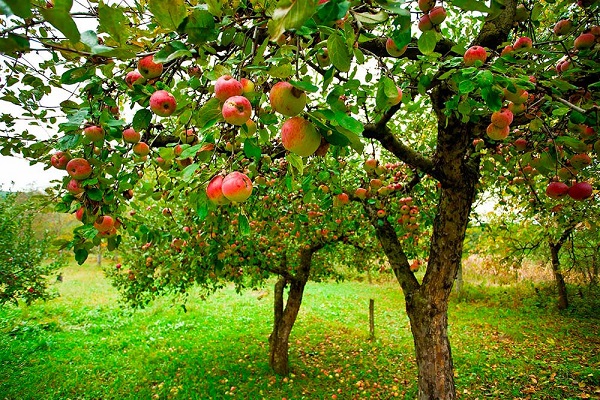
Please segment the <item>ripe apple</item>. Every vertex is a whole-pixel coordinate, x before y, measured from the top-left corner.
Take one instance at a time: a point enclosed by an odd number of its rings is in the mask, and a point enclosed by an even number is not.
[[[446,18],[447,14],[445,9],[441,6],[437,6],[433,8],[432,8],[429,14],[430,21],[435,25],[440,25]]]
[[[229,98],[235,96],[241,96],[244,92],[242,84],[231,76],[229,75],[223,75],[217,79],[214,89],[215,97],[222,102],[226,101]]]
[[[242,86],[242,93],[245,94],[253,93],[255,90],[255,86],[254,82],[246,78],[242,78],[240,81],[240,82]]]
[[[381,209],[377,211],[377,217],[380,218],[384,218],[386,215],[386,211]]]
[[[93,142],[99,141],[103,139],[104,139],[105,133],[104,135],[104,130],[99,126],[94,125],[84,128],[84,134],[86,138]]]
[[[558,21],[555,25],[553,29],[554,34],[557,36],[562,36],[567,34],[572,30],[573,26],[573,24],[571,20],[567,19],[563,19],[563,20]]]
[[[192,144],[196,142],[198,138],[194,130],[195,129],[188,129],[186,130],[181,132],[179,136],[182,143],[187,144]]]
[[[407,49],[408,45],[406,45],[401,49],[399,49],[395,43],[392,38],[387,38],[386,43],[386,50],[390,56],[395,57],[399,57],[403,55]]]
[[[144,78],[137,70],[128,72],[125,78],[125,82],[129,88],[132,88],[134,84],[141,84],[145,82],[145,78]]]
[[[426,15],[421,16],[418,22],[418,29],[423,32],[433,29],[433,24],[428,14],[424,14]]]
[[[238,171],[234,171],[227,175],[223,180],[221,186],[222,193],[228,200],[238,202],[245,202],[250,196],[253,189],[252,183],[248,176]]]
[[[104,216],[99,216],[94,223],[93,226],[101,233],[110,231],[114,226],[115,221],[112,217],[107,215],[102,215]]]
[[[82,221],[85,213],[85,209],[84,207],[80,207],[74,214],[77,220]]]
[[[397,87],[397,89],[398,93],[396,97],[392,98],[388,98],[387,104],[390,106],[393,106],[398,104],[401,102],[403,93],[400,87]]]
[[[513,92],[505,88],[504,91],[504,95],[505,99],[519,105],[524,103],[527,102],[529,96],[528,92],[523,89],[519,88],[516,88],[516,92]]]
[[[269,95],[269,98],[271,106],[275,111],[287,116],[292,117],[298,115],[305,107],[307,99],[306,93],[287,82],[277,82],[272,88]]]
[[[498,127],[492,123],[487,126],[486,132],[489,138],[495,140],[502,140],[506,139],[510,131],[509,125],[503,128]]]
[[[283,123],[281,130],[281,135],[283,146],[288,150],[302,157],[307,157],[313,154],[317,150],[321,143],[321,136],[317,131],[312,123],[301,117],[297,116],[289,119]]]
[[[68,183],[66,189],[70,194],[76,195],[84,192],[84,188],[81,185],[79,181],[75,179],[71,179]]]
[[[466,66],[472,66],[476,64],[476,62],[481,62],[481,64],[485,63],[487,58],[487,54],[485,48],[478,46],[472,46],[466,51],[463,57],[463,61]]]
[[[207,196],[210,201],[218,205],[222,205],[229,204],[230,200],[226,198],[223,194],[222,190],[223,176],[219,175],[213,177],[207,186],[206,191]]]
[[[341,193],[336,196],[337,202],[340,205],[344,205],[348,204],[350,200],[348,194],[345,193]]]
[[[569,188],[565,183],[561,182],[552,182],[547,186],[546,191],[546,195],[551,198],[554,199],[559,199],[564,197],[568,193],[569,189]]]
[[[363,167],[366,172],[374,172],[378,164],[378,162],[376,159],[372,158],[368,159],[364,162]]]
[[[66,166],[66,170],[71,177],[76,180],[82,180],[87,178],[91,175],[92,171],[92,167],[88,161],[82,158],[74,158],[69,161]]]
[[[596,37],[591,33],[583,33],[576,38],[574,42],[574,48],[578,50],[582,50],[591,48],[594,46]]]
[[[51,157],[51,165],[56,168],[61,170],[65,170],[68,162],[71,160],[70,154],[66,152],[60,151],[56,151]]]
[[[132,148],[134,154],[140,157],[144,157],[148,155],[150,152],[150,148],[147,143],[143,142],[139,142],[135,144],[134,144]]]
[[[585,153],[580,153],[582,154],[575,154],[575,155],[571,157],[570,162],[572,167],[578,170],[580,170],[590,165],[591,165],[592,161],[589,155]]]
[[[511,45],[506,45],[501,52],[501,56],[503,56],[511,54],[514,50],[513,46]]]
[[[524,49],[531,49],[533,45],[532,40],[528,37],[521,37],[517,39],[513,45],[513,49],[515,50]]]
[[[573,199],[578,201],[587,199],[592,195],[593,191],[592,185],[587,182],[581,182],[573,184],[568,191],[568,195]]]
[[[428,13],[435,5],[435,0],[419,0],[418,2],[418,6],[420,10],[424,13]]]
[[[228,98],[224,103],[222,109],[222,114],[225,121],[233,125],[240,126],[245,124],[250,118],[252,107],[250,102],[247,98],[243,96],[237,95]]]
[[[508,102],[508,103],[507,107],[509,111],[513,113],[513,115],[519,115],[526,111],[527,107],[525,104],[516,104],[512,102]]]
[[[124,130],[122,134],[123,140],[124,142],[132,144],[138,143],[141,139],[141,135],[138,131],[137,133],[133,128],[129,128]]]
[[[163,63],[155,63],[153,59],[153,55],[149,55],[139,60],[137,67],[138,71],[144,78],[149,79],[157,78],[162,74],[163,70]]]
[[[368,193],[367,189],[363,188],[357,188],[355,191],[354,195],[358,198],[360,199],[364,199],[366,198]]]
[[[499,111],[494,112],[491,117],[491,123],[500,128],[504,128],[508,126],[512,123],[513,119],[513,114],[509,109],[504,108]]]
[[[522,138],[519,138],[515,140],[513,144],[514,145],[516,150],[519,151],[524,151],[527,149],[528,143],[526,139]]]
[[[168,117],[174,112],[177,107],[176,99],[173,95],[165,90],[158,90],[151,95],[150,100],[150,107],[152,111],[157,115],[163,117]]]

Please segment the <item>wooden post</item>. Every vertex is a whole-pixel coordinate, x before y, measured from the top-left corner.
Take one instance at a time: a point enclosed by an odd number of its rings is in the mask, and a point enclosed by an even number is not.
[[[375,337],[375,330],[374,325],[375,327],[374,318],[374,299],[370,299],[369,302],[369,326],[370,334],[369,339],[374,341]]]

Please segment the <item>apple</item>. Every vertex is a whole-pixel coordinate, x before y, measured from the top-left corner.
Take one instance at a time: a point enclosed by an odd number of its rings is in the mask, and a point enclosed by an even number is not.
[[[61,170],[65,170],[68,162],[71,160],[70,154],[66,152],[60,151],[56,151],[51,157],[51,165],[56,168]]]
[[[430,21],[435,25],[440,25],[446,18],[447,14],[445,9],[441,6],[437,6],[433,8],[432,8],[429,14]]]
[[[563,20],[558,21],[555,25],[553,29],[554,34],[557,36],[562,36],[567,34],[572,30],[573,26],[573,24],[571,20],[567,19],[563,19]]]
[[[163,63],[155,63],[153,59],[153,55],[149,55],[139,60],[137,67],[140,74],[146,79],[151,79],[159,77],[163,71]]]
[[[516,92],[513,92],[505,88],[504,91],[504,95],[505,99],[519,105],[524,103],[527,102],[529,94],[524,89],[516,88]]]
[[[564,197],[568,193],[569,189],[569,188],[565,183],[561,182],[552,182],[547,186],[546,191],[546,195],[551,198],[554,199],[559,199]]]
[[[366,198],[368,193],[367,189],[363,188],[357,188],[355,191],[354,195],[358,198],[360,199],[364,199]]]
[[[300,156],[305,157],[312,155],[319,147],[321,143],[321,136],[317,131],[312,123],[301,117],[297,116],[289,119],[283,123],[281,130],[281,135],[283,146],[288,150]]]
[[[573,199],[578,201],[583,200],[588,198],[592,195],[593,191],[592,185],[587,182],[580,182],[573,185],[568,191],[568,195]]]
[[[514,115],[519,115],[526,111],[527,107],[525,104],[516,104],[512,102],[508,102],[507,107],[510,112]]]
[[[527,149],[528,143],[526,139],[522,138],[519,138],[515,140],[513,144],[514,145],[516,150],[519,151],[524,151]]]
[[[568,167],[561,167],[557,172],[558,177],[563,180],[568,180],[573,178],[578,174],[576,173],[579,172],[572,168]]]
[[[503,56],[511,54],[514,50],[513,46],[511,45],[506,45],[501,52],[501,56]]]
[[[147,143],[143,142],[139,142],[135,144],[134,144],[132,148],[134,154],[140,157],[144,157],[148,155],[150,152],[150,148]]]
[[[600,139],[596,141],[593,146],[594,150],[598,156],[599,154],[600,156]]]
[[[190,75],[190,77],[201,77],[202,75],[202,71],[200,67],[196,65],[195,65],[188,67],[188,75]]]
[[[84,207],[80,207],[74,214],[77,220],[82,221],[84,216],[85,210],[85,208]]]
[[[504,128],[508,126],[512,123],[513,119],[513,113],[506,108],[504,108],[499,111],[494,112],[491,117],[491,123],[500,128]]]
[[[592,33],[583,33],[576,38],[574,42],[574,48],[578,50],[582,50],[591,48],[594,46],[596,38],[595,37]]]
[[[408,45],[406,45],[401,49],[399,49],[395,43],[392,38],[387,38],[386,43],[386,50],[389,55],[393,57],[399,57],[403,55],[407,49]]]
[[[418,8],[424,13],[428,13],[435,5],[435,0],[419,0],[418,3]]]
[[[531,49],[533,45],[532,40],[528,37],[521,37],[517,39],[513,45],[513,49],[515,50],[524,49]]]
[[[463,61],[466,66],[474,66],[477,62],[481,62],[481,64],[485,63],[487,58],[487,54],[485,48],[478,46],[472,46],[466,51],[463,57]]]
[[[113,218],[112,217],[107,215],[102,215],[104,216],[99,216],[96,220],[93,225],[98,231],[102,233],[110,231],[114,226],[115,222]]]
[[[74,158],[69,161],[66,166],[66,170],[71,177],[76,180],[82,180],[87,178],[91,175],[92,171],[92,167],[88,161],[82,158]]]
[[[84,128],[84,134],[86,138],[93,142],[99,141],[103,139],[104,139],[105,133],[104,135],[104,130],[99,126],[94,125]]]
[[[423,32],[433,29],[433,24],[428,14],[426,14],[421,17],[420,18],[418,22],[418,29]]]
[[[225,121],[233,125],[240,126],[245,124],[250,118],[252,108],[251,104],[247,98],[243,96],[237,95],[228,98],[224,103],[222,107],[222,114]]]
[[[241,96],[244,92],[242,84],[230,75],[223,75],[217,79],[214,89],[215,97],[222,102],[226,101],[229,98],[235,96]]]
[[[132,88],[134,84],[141,84],[145,82],[145,78],[137,71],[131,71],[127,73],[125,78],[125,82],[129,88]]]
[[[196,142],[198,138],[197,137],[195,132],[194,129],[188,129],[186,130],[181,132],[179,136],[182,143],[187,144],[192,144]]]
[[[248,176],[240,172],[234,171],[227,175],[223,180],[221,186],[222,193],[228,200],[238,202],[244,202],[250,197],[253,188],[252,183]]]
[[[397,87],[397,89],[398,93],[396,97],[392,98],[388,98],[387,104],[390,106],[393,106],[398,104],[401,102],[403,93],[400,87]]]
[[[122,134],[123,140],[124,142],[132,144],[138,143],[141,139],[141,135],[138,131],[137,133],[133,128],[129,128],[124,130]]]
[[[486,132],[489,138],[495,140],[502,140],[506,139],[510,131],[509,125],[503,128],[498,127],[492,123],[487,126]]]
[[[571,157],[570,162],[572,167],[578,170],[580,170],[590,165],[591,165],[592,161],[589,155],[585,153],[580,153],[582,154],[575,154],[575,155]]]
[[[272,88],[269,95],[269,98],[271,106],[275,111],[286,116],[292,117],[298,115],[303,110],[306,105],[307,97],[305,92],[293,86],[287,82],[277,82]]]
[[[368,159],[364,162],[363,167],[366,172],[374,172],[378,164],[378,162],[376,159],[372,158]]]
[[[74,179],[71,179],[68,183],[66,189],[70,194],[76,195],[84,192],[85,191],[78,180]]]
[[[377,178],[372,178],[369,183],[370,187],[372,190],[376,190],[382,187],[383,186],[383,182],[381,179]]]
[[[317,64],[322,68],[326,68],[330,66],[331,65],[331,61],[328,52],[327,48],[324,48],[316,54]]]
[[[242,93],[245,94],[253,93],[255,90],[255,86],[254,82],[246,78],[242,78],[240,81],[240,82],[242,86]]]
[[[172,94],[165,90],[158,90],[151,95],[150,100],[150,109],[157,115],[163,117],[168,117],[174,112],[177,107],[176,99]]]
[[[344,205],[348,204],[350,200],[348,194],[344,193],[341,193],[336,196],[337,201],[339,205]]]
[[[386,215],[386,211],[381,209],[377,211],[377,217],[380,218],[384,218]]]
[[[224,176],[218,175],[213,177],[207,186],[206,191],[207,196],[209,200],[215,204],[219,205],[223,205],[227,204],[231,201],[223,195],[222,189],[223,177]]]

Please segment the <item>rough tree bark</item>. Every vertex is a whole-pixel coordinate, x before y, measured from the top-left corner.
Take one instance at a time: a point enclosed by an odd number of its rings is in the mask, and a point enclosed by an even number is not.
[[[276,282],[274,290],[274,323],[272,332],[269,338],[269,364],[276,374],[283,375],[289,374],[289,337],[297,317],[301,305],[304,289],[309,277],[312,259],[313,254],[323,246],[315,246],[311,248],[301,250],[298,267],[295,269],[296,273],[292,275],[287,273]],[[284,306],[284,290],[288,283],[290,287],[287,299]]]
[[[557,287],[558,295],[558,301],[557,306],[559,310],[563,310],[569,308],[568,294],[563,274],[562,274],[560,266],[559,252],[573,230],[575,226],[571,225],[564,231],[559,239],[555,242],[549,241],[549,246],[551,254],[551,264]]]

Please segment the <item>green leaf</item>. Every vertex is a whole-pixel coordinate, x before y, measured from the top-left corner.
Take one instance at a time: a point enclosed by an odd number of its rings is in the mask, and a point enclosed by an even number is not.
[[[530,17],[532,21],[538,21],[543,10],[544,10],[544,6],[541,3],[537,2],[534,6],[531,11],[531,15]]]
[[[476,0],[451,0],[451,4],[465,11],[478,11],[484,13],[488,13],[492,10],[487,6],[486,1]]]
[[[172,42],[166,45],[158,52],[153,56],[154,61],[158,63],[166,63],[175,59],[183,57],[191,57],[192,54],[183,43],[176,41],[178,42]]]
[[[111,38],[121,45],[125,44],[131,35],[131,31],[128,24],[129,22],[123,13],[123,9],[118,7],[111,7],[103,2],[101,2],[98,7],[99,24],[98,29],[101,32],[105,32],[109,34]]]
[[[151,111],[146,109],[139,109],[134,116],[132,124],[133,129],[138,132],[147,129],[151,121],[153,116]]]
[[[292,167],[294,167],[298,172],[301,176],[303,174],[304,164],[302,157],[293,153],[289,153],[286,157],[286,159]]]
[[[337,111],[335,114],[335,119],[339,124],[342,127],[352,132],[358,134],[363,132],[364,128],[362,123],[350,116],[343,112]]]
[[[80,40],[80,34],[76,25],[70,14],[73,0],[55,0],[53,8],[41,8],[40,11],[45,20],[55,27],[61,32],[74,44],[78,43]]]
[[[437,36],[435,30],[424,31],[418,40],[418,48],[421,53],[425,55],[428,55],[434,52],[437,42]]]
[[[214,21],[213,15],[208,11],[199,9],[195,9],[185,22],[184,31],[189,37],[189,41],[194,44],[203,44],[217,39],[219,32]]]
[[[244,154],[248,157],[257,159],[261,157],[262,152],[260,146],[258,146],[256,138],[247,138],[244,142],[244,148],[243,146]]]
[[[248,219],[244,214],[240,213],[238,216],[238,223],[239,233],[244,236],[250,234],[250,225]]]
[[[310,82],[300,81],[294,81],[292,80],[288,82],[291,84],[295,87],[301,90],[312,93],[316,93],[319,89],[319,88]]]
[[[460,83],[458,88],[460,94],[466,94],[471,92],[476,89],[476,87],[475,83],[471,80],[468,79],[461,82]]]
[[[328,37],[327,43],[327,47],[329,56],[333,65],[339,70],[343,72],[347,72],[350,70],[352,54],[345,40],[341,37],[339,33],[335,32]]]
[[[313,15],[316,9],[317,0],[279,0],[279,1],[273,13],[272,19],[268,24],[268,31],[271,40],[276,40],[287,30],[298,29]]]
[[[499,111],[502,106],[503,92],[496,88],[493,87],[489,88],[483,88],[481,91],[482,96],[486,104],[491,111]]]
[[[219,100],[215,98],[211,98],[211,99],[207,101],[197,113],[196,118],[196,126],[199,130],[201,132],[209,128],[222,118],[222,114],[220,108],[220,104]]]
[[[187,16],[187,10],[184,0],[148,0],[148,6],[159,25],[166,30],[175,31],[177,29]]]
[[[380,24],[384,22],[389,18],[388,14],[384,11],[380,11],[376,14],[368,13],[353,13],[354,16],[358,21],[364,25],[375,25]]]
[[[103,198],[104,193],[99,189],[95,188],[92,188],[88,190],[87,189],[86,193],[88,197],[89,198],[94,201],[101,201]]]
[[[30,47],[29,39],[10,33],[7,38],[0,38],[0,53],[9,54],[17,52],[21,52],[28,51]]]
[[[193,163],[185,168],[182,173],[182,180],[185,182],[189,182],[193,176],[195,172],[199,167],[199,164],[195,163]]]
[[[90,48],[93,54],[104,54],[112,51],[115,49],[110,47],[98,44],[98,38],[95,32],[90,30],[91,31],[86,31],[81,34],[81,42],[86,45]]]
[[[390,106],[390,101],[398,96],[397,86],[393,80],[386,76],[383,76],[379,81],[377,85],[376,104],[377,109],[384,109]]]
[[[329,1],[319,6],[317,16],[321,23],[322,24],[326,24],[329,22],[336,21],[343,18],[347,13],[350,7],[350,2],[346,1]]]
[[[75,250],[75,259],[79,265],[82,265],[87,259],[89,254],[87,250],[84,248],[80,248]]]
[[[583,152],[587,150],[587,145],[583,142],[573,137],[569,136],[560,136],[555,139],[556,143],[565,145],[571,149],[576,152]]]
[[[376,3],[380,5],[382,7],[394,13],[402,13],[406,11],[403,7],[405,0],[376,0]]]
[[[32,16],[31,9],[31,5],[30,0],[0,0],[0,10],[7,10],[7,6],[12,13],[22,18],[29,18]],[[7,15],[11,15],[5,11],[4,14]]]
[[[68,85],[86,81],[96,75],[95,71],[95,67],[92,66],[91,68],[85,67],[80,67],[71,69],[67,71],[61,75],[61,83]]]

